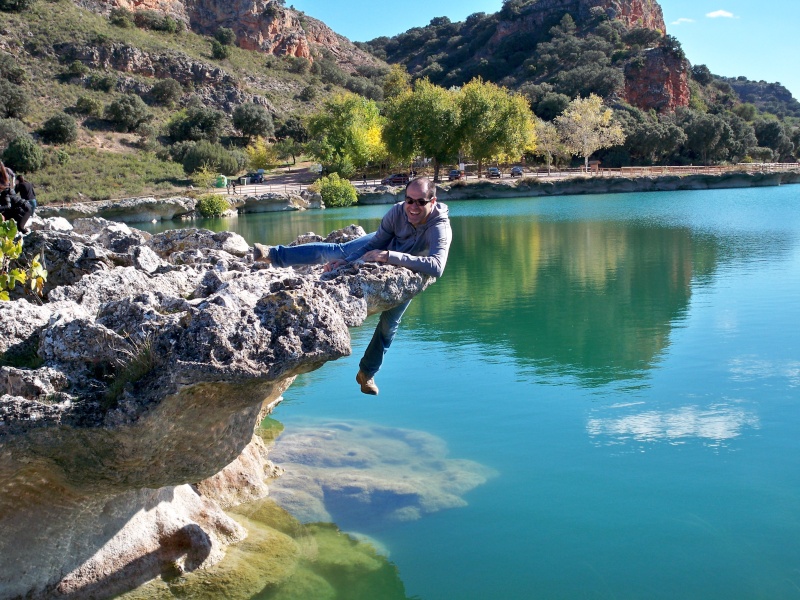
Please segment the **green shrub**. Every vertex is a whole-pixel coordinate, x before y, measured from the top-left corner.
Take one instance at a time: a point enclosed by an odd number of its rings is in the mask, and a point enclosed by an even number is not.
[[[168,107],[174,106],[180,100],[183,90],[181,84],[174,79],[168,78],[157,81],[150,90],[150,96],[155,104]]]
[[[325,204],[331,207],[343,207],[352,205],[357,202],[357,195],[355,187],[346,179],[340,178],[338,174],[334,173],[323,177],[314,184],[314,190],[319,192]]]
[[[74,142],[78,137],[78,128],[75,120],[70,116],[62,112],[55,115],[46,121],[43,125],[39,133],[45,141],[49,143],[62,144]]]
[[[87,86],[91,89],[105,92],[109,92],[115,89],[118,82],[118,77],[112,73],[97,73],[90,76],[87,82]]]
[[[125,132],[135,131],[138,126],[146,122],[153,118],[146,105],[138,95],[132,94],[127,94],[118,98],[106,107],[105,112],[105,118],[115,124],[118,130]]]
[[[336,156],[329,162],[323,164],[327,172],[337,174],[346,179],[350,178],[356,173],[356,168],[351,159],[347,156]]]
[[[224,45],[215,39],[211,43],[211,53],[213,58],[219,60],[228,59],[231,53],[231,47]]]
[[[21,88],[5,79],[0,79],[0,118],[22,118],[27,113],[29,104],[29,98],[27,93]]]
[[[232,207],[224,196],[216,194],[207,194],[200,197],[197,202],[196,207],[197,212],[199,212],[201,216],[208,218],[221,216]]]
[[[177,21],[169,16],[153,10],[142,10],[134,13],[133,18],[134,22],[139,28],[170,33],[177,33],[183,30],[184,26],[183,22]]]
[[[47,277],[47,272],[40,262],[41,255],[37,254],[32,260],[30,266],[21,266],[18,261],[22,254],[23,246],[22,238],[14,242],[17,232],[17,226],[15,220],[11,219],[0,223],[0,245],[3,251],[0,257],[0,300],[9,301],[9,291],[13,290],[17,282],[24,285],[27,283],[31,292],[41,296],[44,283]]]
[[[222,132],[223,126],[226,120],[226,115],[220,111],[202,106],[193,106],[174,115],[167,125],[168,134],[175,142],[191,140],[195,141],[206,140],[213,142],[217,141]]]
[[[76,102],[74,109],[77,113],[96,117],[100,117],[103,113],[103,103],[98,99],[88,96],[80,96]]]
[[[16,60],[11,55],[5,54],[0,54],[0,77],[6,79],[10,82],[20,86],[22,84],[29,78],[24,68],[18,65]]]
[[[219,144],[203,140],[196,143],[186,150],[182,162],[184,170],[187,174],[191,174],[206,165],[211,166],[225,175],[234,175],[240,172],[246,165],[246,159],[241,152],[231,152]]]
[[[0,11],[7,12],[21,12],[27,9],[33,4],[33,0],[0,0]]]
[[[23,135],[15,139],[11,142],[3,153],[2,158],[5,164],[15,170],[27,173],[34,172],[40,169],[45,163],[45,156],[43,150],[33,139],[30,135]]]
[[[64,76],[69,77],[81,77],[89,72],[89,68],[85,64],[78,60],[74,60],[67,67],[64,72]]]
[[[236,41],[236,36],[235,32],[231,29],[226,27],[221,27],[215,32],[214,37],[216,41],[223,45],[228,46],[234,45]]]
[[[7,119],[0,119],[0,147],[5,147],[12,141],[18,137],[25,135],[29,135],[27,127],[20,120],[13,118]]]
[[[133,28],[135,24],[133,12],[124,8],[118,7],[110,10],[109,20],[111,24],[121,28]]]

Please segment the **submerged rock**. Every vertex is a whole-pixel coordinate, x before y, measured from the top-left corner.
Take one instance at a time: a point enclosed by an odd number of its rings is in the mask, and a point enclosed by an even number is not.
[[[271,497],[303,522],[333,521],[345,527],[350,523],[416,520],[425,514],[465,505],[463,494],[483,483],[495,473],[491,469],[469,460],[448,458],[446,446],[442,440],[426,432],[355,422],[328,422],[295,429],[279,438],[271,456],[286,472],[271,485]]]
[[[359,265],[322,276],[322,268],[277,269],[254,263],[247,243],[237,234],[192,229],[153,236],[98,218],[76,222],[73,231],[44,227],[25,238],[28,252],[42,252],[50,275],[41,307],[22,298],[0,305],[0,418],[0,597],[110,597],[177,568],[189,571],[219,562],[228,544],[241,540],[247,532],[220,508],[267,494],[257,477],[276,474],[253,431],[295,377],[351,352],[348,326],[360,325],[368,314],[407,300],[430,284],[428,277],[387,265]],[[239,494],[229,491],[249,478]]]

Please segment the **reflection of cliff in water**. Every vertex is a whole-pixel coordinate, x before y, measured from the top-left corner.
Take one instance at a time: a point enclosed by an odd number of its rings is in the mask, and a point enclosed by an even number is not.
[[[746,244],[742,248],[740,235],[735,242],[709,234],[699,234],[687,227],[665,227],[659,224],[599,221],[538,221],[524,216],[454,219],[454,242],[445,277],[414,302],[408,316],[408,326],[453,342],[476,341],[482,344],[507,346],[520,361],[533,363],[540,372],[574,376],[589,385],[640,377],[651,368],[668,344],[671,327],[682,320],[689,304],[692,283],[710,281],[722,258],[732,261],[753,249]]]

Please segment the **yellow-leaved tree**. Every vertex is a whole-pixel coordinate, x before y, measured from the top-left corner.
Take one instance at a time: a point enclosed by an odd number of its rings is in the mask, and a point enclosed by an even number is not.
[[[258,136],[245,148],[245,152],[248,158],[250,168],[254,170],[271,168],[279,162],[278,151],[273,144],[267,141],[264,137]]]
[[[613,110],[603,105],[601,97],[591,93],[588,98],[578,97],[571,102],[562,114],[555,119],[556,126],[566,147],[574,154],[584,158],[584,167],[588,171],[588,161],[591,154],[600,149],[622,144],[626,138],[621,126],[613,118]]]

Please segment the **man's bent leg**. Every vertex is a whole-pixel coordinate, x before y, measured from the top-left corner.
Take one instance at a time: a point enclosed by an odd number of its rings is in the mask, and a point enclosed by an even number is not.
[[[342,244],[320,242],[290,246],[279,245],[269,249],[270,262],[277,267],[287,267],[297,265],[323,264],[336,259],[342,260],[365,245],[375,236],[374,232]]]
[[[382,313],[370,343],[367,348],[359,364],[360,370],[371,378],[377,373],[382,364],[384,356],[391,344],[399,326],[402,316],[412,300],[409,300],[397,306]]]

